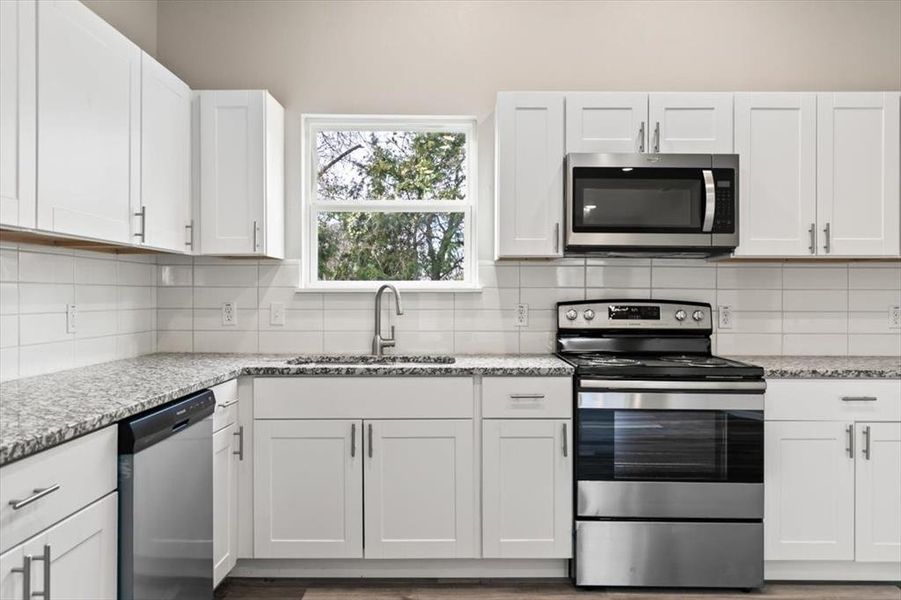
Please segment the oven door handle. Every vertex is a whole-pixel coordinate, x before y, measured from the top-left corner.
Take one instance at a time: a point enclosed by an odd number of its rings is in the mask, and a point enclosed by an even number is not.
[[[764,392],[766,388],[766,382],[762,380],[750,381],[685,381],[663,380],[615,380],[581,379],[578,386],[582,389],[599,390],[610,390],[621,391],[625,390],[648,391],[683,391],[687,392],[700,391],[741,392]]]
[[[715,183],[712,170],[703,169],[702,171],[705,187],[705,206],[704,219],[702,228],[702,232],[707,233],[712,232],[713,225],[715,214],[716,203],[715,192]]]
[[[587,392],[583,391],[578,393],[577,402],[578,409],[601,410],[620,410],[705,411],[764,411],[764,395],[760,393],[721,393],[711,392],[696,393],[680,391],[665,392],[655,391],[646,392],[632,391],[619,392],[614,391]]]

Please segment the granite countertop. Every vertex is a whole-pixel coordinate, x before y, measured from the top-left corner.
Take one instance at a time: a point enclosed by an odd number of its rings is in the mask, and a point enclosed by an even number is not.
[[[765,371],[765,377],[774,379],[797,378],[901,378],[901,358],[888,356],[731,356],[730,358],[762,367]]]
[[[454,363],[430,362],[350,365],[323,362],[287,363],[291,356],[228,354],[192,354],[160,353],[0,383],[0,466],[101,428],[155,406],[242,375],[261,376],[470,376],[475,375],[510,376],[569,376],[573,367],[551,355],[521,356],[458,356]]]

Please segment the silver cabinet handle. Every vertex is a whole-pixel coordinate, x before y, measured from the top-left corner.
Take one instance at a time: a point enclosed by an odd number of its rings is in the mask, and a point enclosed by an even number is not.
[[[568,457],[568,446],[567,423],[562,423],[562,449],[563,457]]]
[[[13,510],[18,510],[59,490],[61,485],[55,484],[45,488],[35,488],[32,495],[22,500],[10,500],[8,505],[11,505]]]
[[[356,424],[352,422],[351,427],[351,446],[350,455],[352,458],[355,457],[356,449]]]
[[[863,455],[867,461],[871,459],[871,425],[865,426],[863,431],[864,441]]]
[[[658,120],[655,125],[654,135],[653,152],[658,154],[660,151],[660,124]]]
[[[831,225],[828,221],[823,229],[824,235],[824,250],[828,255],[831,251]]]
[[[705,193],[705,207],[704,220],[702,226],[702,232],[711,232],[713,226],[716,204],[715,192],[716,194],[715,183],[712,170],[703,169],[702,174],[704,179]]]
[[[224,409],[229,407],[235,404],[237,404],[238,400],[236,399],[229,402],[222,404],[217,404],[218,407]]]
[[[22,590],[22,600],[31,600],[31,574],[33,557],[30,555],[25,555],[23,558],[23,565],[21,568],[17,567],[11,569],[11,573],[22,573],[23,577]]]
[[[873,396],[844,396],[840,399],[845,402],[874,402],[878,400],[878,398]]]
[[[645,121],[641,121],[639,132],[639,153],[645,153]]]
[[[555,253],[559,251],[560,231],[560,226],[559,222],[554,224],[553,239],[553,250]]]
[[[35,591],[31,593],[31,597],[41,597],[45,600],[51,600],[50,583],[51,585],[51,546],[45,543],[42,556],[38,557],[33,557],[32,560],[43,562],[43,591]]]
[[[373,432],[372,425],[370,422],[368,425],[368,454],[369,458],[373,458]]]
[[[509,394],[510,399],[541,399],[545,398],[545,394],[524,394],[517,393],[513,394]]]
[[[185,227],[187,236],[187,240],[185,243],[186,246],[192,250],[194,249],[194,245],[193,241],[194,235],[194,224],[192,219]]]
[[[848,435],[848,443],[846,449],[850,458],[853,459],[854,457],[854,428],[853,424],[847,425],[846,431]]]
[[[239,460],[242,461],[244,460],[244,426],[240,425],[237,432],[232,434],[239,437],[239,447],[237,451],[233,451],[233,454],[239,456]]]
[[[139,212],[134,213],[134,216],[140,217],[141,223],[141,228],[140,232],[134,234],[135,237],[139,237],[141,243],[145,243],[146,239],[146,206],[142,205]]]
[[[815,223],[811,223],[808,230],[809,238],[809,244],[808,248],[811,254],[816,254],[816,228]]]
[[[258,221],[254,219],[253,224],[253,251],[257,251],[259,248],[259,228]]]

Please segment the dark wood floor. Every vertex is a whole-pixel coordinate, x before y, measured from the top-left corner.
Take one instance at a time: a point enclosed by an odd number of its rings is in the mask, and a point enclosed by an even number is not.
[[[490,600],[538,599],[543,600],[575,600],[593,598],[616,600],[746,600],[757,597],[767,600],[901,600],[901,587],[889,584],[850,585],[846,584],[769,584],[763,589],[746,594],[739,591],[679,590],[660,589],[636,591],[613,589],[592,591],[576,590],[566,581],[554,580],[351,580],[247,579],[227,579],[216,591],[215,598],[222,600],[384,600],[461,600],[471,598]]]

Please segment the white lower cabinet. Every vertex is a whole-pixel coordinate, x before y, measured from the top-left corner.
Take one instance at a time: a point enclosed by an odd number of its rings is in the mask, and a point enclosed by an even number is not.
[[[366,422],[366,462],[364,470],[364,499],[366,544],[365,553],[366,558],[458,558],[475,556],[474,535],[473,420],[375,420]]]
[[[29,596],[24,593],[24,571],[29,571],[31,596],[41,593],[46,597],[61,598],[68,600],[114,600],[117,592],[117,493],[112,493],[81,510],[42,533],[0,555],[0,600],[19,600]],[[31,559],[30,569],[25,565],[28,555]]]
[[[765,553],[767,560],[853,560],[854,554],[854,460],[849,454],[849,424],[841,422],[776,421],[766,423],[765,432]]]
[[[363,552],[362,420],[331,420],[297,419],[293,420],[256,420],[254,427],[254,557],[259,558],[361,558]]]
[[[491,419],[483,421],[482,463],[483,557],[488,558],[569,558],[572,554],[572,474],[571,421],[564,419]]]
[[[868,562],[901,561],[901,423],[862,423],[857,425],[860,448],[857,460],[856,483],[856,526],[855,557],[857,561]]]
[[[213,449],[213,524],[214,586],[218,585],[235,565],[237,547],[237,462],[235,430],[236,424],[232,423],[215,432],[212,439]]]

